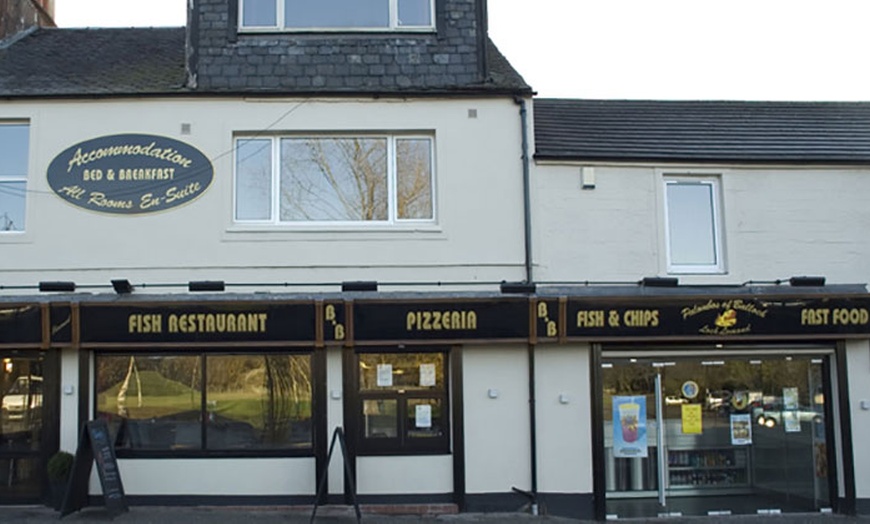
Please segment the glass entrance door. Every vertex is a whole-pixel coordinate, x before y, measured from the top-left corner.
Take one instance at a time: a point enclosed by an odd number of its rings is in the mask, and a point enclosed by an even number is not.
[[[44,481],[44,460],[43,455],[45,422],[43,356],[36,354],[23,356],[18,353],[0,353],[0,402],[3,406],[0,410],[0,500],[4,503],[37,502],[42,496]]]
[[[830,507],[825,414],[825,357],[808,355],[653,358],[622,357],[617,353],[605,353],[602,362],[604,456],[607,515],[612,518],[802,512],[817,511]]]

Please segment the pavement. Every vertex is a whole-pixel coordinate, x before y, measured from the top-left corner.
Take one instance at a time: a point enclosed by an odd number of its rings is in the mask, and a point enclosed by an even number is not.
[[[311,517],[311,508],[289,507],[278,508],[226,507],[162,507],[140,506],[133,507],[127,512],[113,515],[103,507],[88,507],[60,518],[60,514],[50,508],[39,506],[0,506],[0,523],[31,524],[52,523],[87,524],[96,523],[129,524],[238,524],[254,522],[258,524],[309,524]],[[595,522],[551,516],[534,516],[527,513],[469,513],[429,516],[389,515],[368,513],[364,511],[360,522],[367,524],[462,524],[470,523],[509,524],[589,524]],[[666,517],[650,519],[625,519],[621,521],[633,524],[647,523],[666,524],[847,524],[855,523],[870,524],[870,516],[857,517],[853,516],[822,514],[784,514],[716,517]],[[346,524],[357,523],[354,508],[329,506],[318,509],[314,524]]]

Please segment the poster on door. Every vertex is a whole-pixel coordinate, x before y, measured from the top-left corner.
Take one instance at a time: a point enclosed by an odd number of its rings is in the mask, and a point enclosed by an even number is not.
[[[613,457],[624,458],[648,457],[646,413],[646,396],[613,396],[612,400],[613,418]]]
[[[752,428],[750,414],[732,414],[730,417],[730,424],[732,445],[748,445],[752,444]]]

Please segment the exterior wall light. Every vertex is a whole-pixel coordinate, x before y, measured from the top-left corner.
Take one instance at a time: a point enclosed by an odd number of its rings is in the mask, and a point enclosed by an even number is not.
[[[353,292],[378,291],[378,281],[346,281],[342,283],[341,288],[342,292]]]
[[[640,285],[647,287],[678,287],[679,283],[678,278],[674,277],[645,277],[640,281]]]
[[[118,294],[128,294],[133,292],[133,287],[129,280],[125,279],[115,279],[111,281],[114,291]]]
[[[189,292],[223,292],[225,289],[225,281],[190,281],[188,285]]]
[[[825,286],[826,278],[822,276],[794,276],[789,279],[789,285],[796,287],[821,287]]]
[[[76,284],[74,282],[58,281],[52,282],[39,282],[39,292],[74,292],[76,288]]]
[[[500,289],[502,293],[523,294],[531,294],[536,292],[536,284],[532,282],[509,282],[503,281],[500,285]]]

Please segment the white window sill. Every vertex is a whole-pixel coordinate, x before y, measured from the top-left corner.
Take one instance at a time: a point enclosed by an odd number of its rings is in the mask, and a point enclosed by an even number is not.
[[[227,242],[274,241],[278,242],[287,241],[324,241],[328,242],[369,241],[440,240],[445,238],[443,230],[439,225],[431,224],[364,226],[346,226],[326,225],[310,226],[243,225],[235,224],[226,229],[222,236],[222,240]]]

